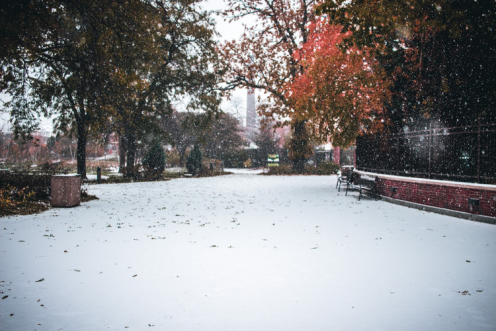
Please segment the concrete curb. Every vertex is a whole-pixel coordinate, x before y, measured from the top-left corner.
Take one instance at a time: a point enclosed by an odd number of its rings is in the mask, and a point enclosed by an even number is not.
[[[424,205],[402,200],[393,199],[385,196],[381,196],[381,199],[387,202],[399,205],[417,209],[449,216],[465,219],[478,222],[490,224],[496,224],[496,218],[482,215],[473,214],[452,210],[431,206]]]

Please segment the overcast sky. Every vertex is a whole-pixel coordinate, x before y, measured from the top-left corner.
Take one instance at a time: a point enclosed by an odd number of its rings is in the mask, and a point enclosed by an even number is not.
[[[231,22],[225,21],[222,16],[215,15],[216,23],[217,21],[216,28],[217,32],[220,34],[219,41],[223,42],[227,40],[229,41],[238,39],[242,35],[243,31],[243,23],[250,25],[250,19],[245,19],[242,21]],[[227,9],[227,4],[222,0],[205,0],[203,3],[205,10],[220,11]],[[246,99],[247,91],[244,89],[238,89],[233,92],[232,98],[241,100],[242,102],[243,109],[247,108],[246,107]],[[228,110],[231,105],[227,100],[224,100],[223,105],[222,104],[224,110]]]
[[[217,27],[216,25],[217,30],[220,34],[220,41],[236,39],[243,33],[243,28],[241,22],[234,22],[230,23],[223,20],[225,19],[221,16],[214,15],[217,22]],[[205,9],[211,11],[221,11],[227,9],[227,6],[223,0],[205,0],[202,4]]]

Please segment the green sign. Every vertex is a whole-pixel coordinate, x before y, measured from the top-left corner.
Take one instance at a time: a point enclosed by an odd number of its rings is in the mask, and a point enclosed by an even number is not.
[[[279,165],[279,154],[268,154],[267,163],[268,167],[278,167]]]
[[[270,164],[271,162],[274,163],[278,163],[279,161],[279,154],[268,154],[268,158],[267,160]]]

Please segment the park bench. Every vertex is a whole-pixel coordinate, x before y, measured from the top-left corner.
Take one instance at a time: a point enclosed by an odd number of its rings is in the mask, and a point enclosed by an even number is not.
[[[366,175],[361,175],[358,181],[359,196],[358,200],[360,200],[362,196],[367,196],[373,198],[377,200],[379,196],[376,187],[376,178],[374,177],[370,177]]]
[[[341,185],[344,183],[348,187],[352,177],[354,167],[350,166],[344,166],[340,168],[340,173],[337,179],[336,188],[338,188],[338,192],[340,192]]]
[[[376,188],[376,178],[365,175],[361,175],[357,178],[358,175],[354,172],[354,167],[343,167],[341,170],[341,176],[338,177],[336,188],[338,188],[338,192],[340,192],[341,185],[346,185],[346,191],[345,196],[347,196],[348,191],[355,191],[359,192],[358,200],[365,196],[369,197],[378,198],[378,194]]]

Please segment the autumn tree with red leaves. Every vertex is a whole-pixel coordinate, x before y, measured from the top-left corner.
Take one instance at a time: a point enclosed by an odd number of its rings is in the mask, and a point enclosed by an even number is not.
[[[354,46],[344,50],[339,47],[346,35],[341,33],[342,27],[329,24],[326,18],[322,17],[309,26],[310,33],[307,42],[298,50],[294,54],[294,58],[303,68],[302,73],[286,85],[286,99],[290,100],[294,108],[292,115],[293,120],[307,120],[313,138],[325,143],[329,138],[335,146],[348,147],[361,132],[368,132],[379,129],[384,121],[383,114],[384,105],[390,97],[388,80],[386,79],[384,71],[366,48],[360,50]]]
[[[276,120],[280,126],[291,124],[293,133],[292,142],[292,159],[294,168],[302,173],[306,158],[312,153],[307,128],[307,120],[301,117],[293,117],[294,108],[287,96],[286,84],[295,80],[301,72],[301,67],[297,58],[293,57],[294,52],[308,40],[308,24],[315,20],[314,7],[317,1],[263,0],[228,0],[229,9],[224,13],[229,20],[237,20],[246,17],[256,18],[256,24],[245,28],[245,33],[236,41],[227,42],[219,48],[219,53],[223,62],[223,68],[227,73],[225,77],[228,89],[233,89],[237,87],[252,88],[261,90],[268,100],[263,105],[258,107],[259,113],[265,117]]]

